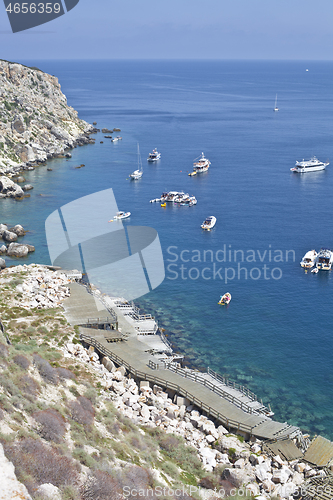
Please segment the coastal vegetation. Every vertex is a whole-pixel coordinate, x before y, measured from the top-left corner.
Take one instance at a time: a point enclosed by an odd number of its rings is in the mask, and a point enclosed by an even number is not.
[[[87,365],[64,357],[62,347],[66,341],[79,342],[77,331],[67,323],[61,308],[40,309],[34,308],[29,310],[15,306],[16,288],[22,284],[28,272],[3,272],[0,276],[1,299],[0,304],[0,315],[9,344],[4,336],[0,342],[0,440],[6,456],[14,465],[17,478],[26,486],[33,499],[47,498],[37,491],[42,484],[51,483],[59,489],[60,499],[111,499],[110,492],[115,491],[113,498],[120,498],[124,487],[130,485],[147,489],[157,487],[177,487],[204,484],[207,473],[204,469],[195,449],[189,446],[182,437],[137,425],[115,408],[111,400],[109,392],[102,388],[98,374]],[[214,481],[219,483],[220,471],[215,471]]]

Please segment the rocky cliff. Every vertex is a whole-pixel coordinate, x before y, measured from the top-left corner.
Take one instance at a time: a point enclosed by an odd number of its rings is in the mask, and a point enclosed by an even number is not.
[[[0,175],[16,171],[22,168],[27,168],[37,162],[42,162],[49,158],[64,154],[66,149],[93,141],[88,135],[94,131],[93,126],[78,118],[78,114],[72,107],[68,106],[66,97],[62,92],[58,79],[36,68],[32,68],[19,64],[0,60]]]

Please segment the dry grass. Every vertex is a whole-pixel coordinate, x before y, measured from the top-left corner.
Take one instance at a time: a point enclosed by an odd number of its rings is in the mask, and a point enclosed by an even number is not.
[[[20,354],[19,354],[13,357],[14,364],[15,363],[23,369],[27,370],[29,367],[31,363],[30,363],[29,359],[24,356]]]
[[[43,359],[40,355],[36,354],[34,354],[33,359],[34,359],[34,363],[43,379],[47,382],[52,384],[57,385],[59,381],[59,377],[56,369],[53,368],[47,360]]]
[[[21,481],[27,486],[30,494],[33,494],[38,486],[44,483],[51,483],[58,487],[77,484],[78,480],[78,472],[72,459],[62,455],[54,448],[44,445],[41,441],[29,438],[25,438],[18,442],[14,443],[3,442],[6,457],[14,464],[17,477]],[[30,480],[26,481],[29,476]]]
[[[72,419],[79,424],[86,426],[92,426],[94,422],[95,411],[89,399],[83,396],[79,396],[75,401],[69,403],[69,407]]]
[[[40,436],[48,441],[52,441],[55,443],[59,443],[63,442],[63,437],[66,431],[66,423],[65,419],[59,412],[54,409],[49,409],[37,412],[32,415],[35,420],[40,424],[37,432]]]

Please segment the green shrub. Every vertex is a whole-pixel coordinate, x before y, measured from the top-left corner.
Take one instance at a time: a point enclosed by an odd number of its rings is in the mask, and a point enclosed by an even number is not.
[[[81,448],[77,448],[72,452],[72,456],[82,464],[89,468],[93,467],[96,462],[90,455]]]

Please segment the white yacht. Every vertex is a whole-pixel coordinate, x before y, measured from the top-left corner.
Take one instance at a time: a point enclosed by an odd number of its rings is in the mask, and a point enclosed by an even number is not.
[[[314,156],[309,160],[296,161],[295,167],[291,168],[290,170],[294,172],[303,173],[317,171],[324,170],[329,164],[329,162],[325,163],[320,161]]]
[[[136,170],[132,173],[129,176],[131,180],[137,180],[141,178],[143,174],[143,170],[140,153],[139,148],[139,144],[137,144],[138,163],[138,169]]]
[[[155,148],[152,153],[149,153],[149,155],[147,159],[147,161],[152,162],[154,162],[160,159],[161,157],[161,153],[158,152],[156,148]]]
[[[163,202],[173,202],[180,197],[186,196],[184,192],[173,191],[169,191],[171,192],[166,192],[162,193],[161,199],[159,199]]]
[[[329,249],[322,248],[318,254],[317,256],[316,263],[316,268],[320,270],[331,270],[333,262],[333,252]]]
[[[210,230],[215,226],[216,222],[216,217],[212,216],[210,216],[205,219],[205,221],[201,224],[201,228],[205,230]]]
[[[130,217],[131,213],[129,212],[119,211],[119,213],[118,211],[114,217],[115,220],[119,220],[124,219]]]
[[[316,251],[314,250],[310,250],[312,251],[308,251],[303,257],[301,262],[300,263],[301,267],[306,268],[308,269],[313,267],[315,265],[317,256],[318,255]]]
[[[194,160],[193,167],[193,173],[191,174],[197,174],[202,173],[208,171],[209,168],[211,163],[207,158],[206,159],[203,152],[201,155],[201,156]]]

